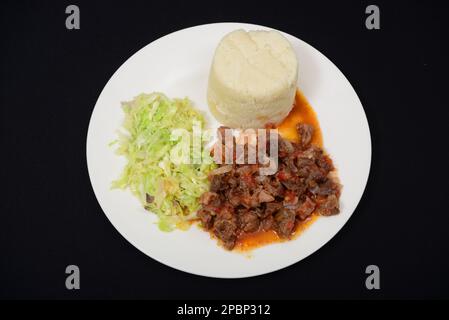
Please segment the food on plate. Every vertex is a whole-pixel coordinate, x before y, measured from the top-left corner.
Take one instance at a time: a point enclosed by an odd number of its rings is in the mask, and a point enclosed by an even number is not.
[[[209,108],[214,117],[222,124],[234,128],[263,128],[267,122],[278,124],[288,115],[294,102],[298,76],[298,63],[296,55],[291,45],[285,37],[277,31],[252,31],[236,30],[226,35],[221,41],[216,49],[210,70],[207,97]]]
[[[260,175],[259,170],[261,164],[220,164],[218,168],[208,173],[211,184],[210,189],[201,196],[202,207],[197,214],[204,228],[211,231],[214,236],[218,238],[225,248],[233,249],[239,239],[249,234],[274,231],[280,239],[289,239],[296,232],[297,226],[311,218],[313,214],[324,216],[339,214],[339,200],[341,187],[334,174],[334,166],[330,157],[318,146],[311,143],[314,133],[314,126],[304,123],[298,123],[296,127],[299,138],[299,142],[291,142],[278,135],[278,171],[272,175]],[[222,137],[224,128],[220,127],[218,135]],[[266,144],[271,144],[268,138]],[[222,143],[222,139],[216,143]]]
[[[184,229],[190,225],[190,221],[196,217],[195,213],[199,206],[199,196],[209,189],[207,174],[215,166],[207,151],[203,155],[203,161],[198,164],[176,164],[171,161],[170,156],[172,152],[177,150],[184,141],[171,139],[173,129],[184,129],[191,134],[195,122],[204,125],[204,118],[192,105],[188,99],[171,99],[160,93],[140,94],[131,101],[122,104],[125,115],[123,126],[126,132],[119,132],[117,153],[126,157],[127,163],[120,178],[112,183],[114,188],[129,188],[134,195],[138,197],[145,208],[157,214],[159,221],[158,225],[161,230],[169,231],[176,227]]]
[[[139,199],[145,209],[157,214],[159,229],[169,232],[175,228],[187,229],[191,222],[199,220],[202,228],[210,232],[227,249],[253,249],[248,243],[261,244],[290,239],[319,216],[331,216],[339,213],[341,188],[332,159],[324,151],[320,126],[314,110],[297,88],[298,66],[296,55],[287,39],[278,31],[251,31],[237,30],[226,35],[216,49],[209,75],[207,98],[210,111],[222,125],[218,129],[218,139],[213,150],[204,147],[208,141],[201,132],[199,140],[201,161],[176,162],[172,156],[187,152],[190,160],[198,150],[191,143],[195,136],[197,124],[204,128],[205,120],[188,99],[171,99],[161,93],[142,94],[123,104],[125,114],[124,131],[119,133],[117,153],[126,157],[127,163],[120,178],[113,182],[113,187],[131,190]],[[243,127],[251,130],[249,140],[238,140],[224,131]],[[270,166],[262,160],[276,158],[274,170],[265,171]],[[257,150],[257,161],[249,161],[249,149]],[[258,128],[277,129],[277,133],[262,131],[255,134]],[[172,134],[178,130],[188,134],[188,139]],[[244,152],[237,156],[237,149]],[[250,145],[250,137],[255,144]]]
[[[302,92],[298,89],[296,94],[295,101],[292,111],[289,114],[277,127],[278,130],[282,137],[289,140],[299,142],[299,135],[297,130],[296,125],[301,122],[309,124],[314,127],[314,132],[311,143],[323,148],[323,138],[319,121],[317,115],[309,102]]]

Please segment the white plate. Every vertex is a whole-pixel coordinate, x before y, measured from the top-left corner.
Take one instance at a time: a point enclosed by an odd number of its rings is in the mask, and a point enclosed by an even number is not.
[[[300,68],[298,85],[316,111],[322,128],[325,147],[333,159],[343,186],[340,215],[320,218],[295,240],[266,246],[255,250],[249,255],[226,251],[217,245],[208,234],[194,226],[188,231],[160,232],[157,227],[155,215],[145,211],[130,192],[110,189],[111,181],[118,177],[126,160],[118,157],[108,145],[116,136],[116,131],[121,125],[124,116],[119,104],[143,92],[162,91],[172,98],[187,96],[192,99],[196,107],[207,112],[206,93],[208,74],[215,47],[225,34],[236,29],[270,29],[264,26],[236,23],[219,23],[198,26],[178,31],[163,37],[147,45],[132,56],[118,69],[107,83],[99,97],[92,114],[87,137],[87,161],[90,178],[96,196],[102,209],[115,228],[133,245],[151,258],[176,269],[199,275],[224,278],[236,278],[260,275],[286,267],[303,259],[317,250],[330,240],[343,226],[352,214],[362,196],[369,174],[371,158],[371,144],[369,128],[362,105],[350,83],[334,64],[313,47],[295,37],[284,33],[291,43],[298,56]],[[209,115],[209,126],[217,126],[216,121]]]

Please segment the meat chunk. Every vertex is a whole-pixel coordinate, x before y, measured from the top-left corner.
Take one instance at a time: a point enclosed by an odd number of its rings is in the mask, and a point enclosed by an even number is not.
[[[239,215],[240,228],[245,232],[248,233],[257,231],[259,227],[260,223],[260,221],[256,213],[252,211],[247,211]]]
[[[299,195],[300,195],[304,192],[307,187],[305,181],[305,180],[298,176],[295,176],[285,181],[282,181],[282,185],[286,188],[291,191],[293,191]]]
[[[287,156],[293,152],[294,150],[293,144],[289,141],[278,137],[278,144],[279,152],[281,156]]]
[[[314,180],[318,182],[323,182],[326,180],[327,176],[327,172],[321,168],[316,165],[314,165],[309,167],[309,171],[308,180]]]
[[[291,235],[294,230],[295,224],[295,215],[294,211],[286,209],[282,209],[274,216],[275,224],[275,229],[278,234],[281,238],[287,238]]]
[[[218,206],[220,205],[220,201],[219,196],[216,192],[206,192],[202,194],[200,198],[200,203],[204,206],[212,205],[213,206]]]
[[[210,191],[213,192],[219,192],[226,185],[223,185],[222,181],[222,177],[219,176],[219,175],[215,175],[211,177]]]
[[[265,216],[272,215],[274,214],[283,208],[283,204],[278,202],[270,202],[272,203],[267,203],[265,209]]]
[[[317,211],[320,215],[325,216],[329,216],[334,215],[339,213],[339,203],[338,199],[336,195],[333,194],[327,197],[323,198],[322,198],[317,201],[318,207]]]
[[[268,179],[264,180],[263,185],[264,190],[266,191],[274,197],[280,197],[282,196],[284,192],[284,188],[279,180],[278,180],[274,178],[272,179]]]
[[[249,192],[249,190],[244,190],[246,191],[242,193],[239,200],[241,205],[245,206],[247,208],[255,208],[259,206],[260,204],[257,192],[252,195]]]
[[[259,193],[258,195],[258,199],[260,203],[267,202],[271,202],[275,200],[275,199],[271,194],[266,191],[262,189]]]
[[[302,202],[296,212],[296,213],[301,220],[304,220],[312,214],[315,209],[316,205],[315,202],[308,197],[306,196],[305,200]]]
[[[274,219],[272,215],[269,215],[261,221],[261,226],[260,226],[263,231],[267,231],[272,230],[275,223]]]
[[[299,204],[299,199],[298,195],[294,192],[289,190],[289,191],[286,192],[283,203],[284,208],[291,210],[295,210],[298,208]]]
[[[309,124],[301,123],[300,122],[297,126],[297,130],[300,137],[300,143],[302,147],[306,147],[310,144],[313,134],[313,126]]]
[[[314,145],[311,145],[306,148],[307,149],[301,150],[301,151],[298,155],[298,157],[309,159],[313,160],[314,162],[323,154],[323,150],[320,148]]]
[[[214,216],[212,215],[210,211],[207,210],[202,208],[197,212],[197,216],[200,220],[202,224],[202,226],[206,229],[211,229],[213,225]]]
[[[317,195],[322,196],[336,195],[340,192],[340,187],[337,183],[330,179],[328,179],[323,183],[318,185],[318,183],[313,189],[312,187],[311,192]]]
[[[235,216],[232,214],[221,214],[216,217],[213,227],[214,234],[222,241],[224,247],[228,249],[232,249],[235,245],[237,237],[237,222]]]
[[[333,163],[329,156],[325,155],[322,155],[317,158],[316,163],[319,167],[323,169],[328,173],[334,169]]]
[[[285,165],[288,171],[292,173],[297,173],[298,169],[296,166],[294,157],[285,157],[283,160],[283,162]]]

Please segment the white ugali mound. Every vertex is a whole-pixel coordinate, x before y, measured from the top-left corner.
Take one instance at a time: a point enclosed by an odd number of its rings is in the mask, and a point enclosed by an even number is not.
[[[217,120],[224,125],[235,128],[261,128],[268,122],[279,123],[286,117],[292,107],[295,97],[298,74],[298,63],[297,58],[288,40],[277,31],[252,31],[236,30],[226,35],[221,41],[216,49],[211,68],[209,78],[207,97],[210,110]]]

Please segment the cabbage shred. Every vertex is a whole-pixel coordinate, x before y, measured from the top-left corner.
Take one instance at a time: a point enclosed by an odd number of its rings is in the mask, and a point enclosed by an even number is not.
[[[188,229],[189,221],[196,218],[196,212],[199,207],[199,196],[209,189],[208,172],[213,169],[215,165],[207,150],[203,148],[201,164],[174,164],[170,159],[170,154],[174,148],[179,148],[181,143],[186,143],[180,139],[171,140],[172,129],[186,129],[191,135],[193,126],[196,120],[203,128],[205,123],[204,117],[192,106],[190,99],[170,99],[161,93],[140,94],[131,101],[122,103],[125,116],[123,125],[124,131],[119,131],[118,138],[115,142],[118,144],[117,153],[126,157],[127,163],[119,179],[113,182],[112,188],[129,189],[142,203],[146,209],[157,214],[159,228],[164,231],[170,231],[175,228]],[[147,203],[147,195],[154,199],[151,203]]]

